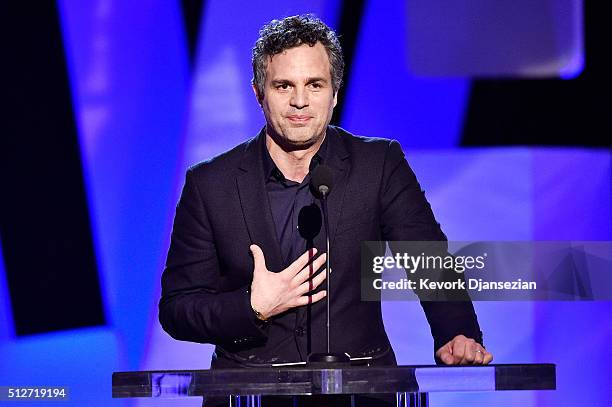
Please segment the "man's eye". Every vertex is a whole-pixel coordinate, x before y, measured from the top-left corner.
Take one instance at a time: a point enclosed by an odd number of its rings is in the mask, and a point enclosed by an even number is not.
[[[311,86],[316,89],[319,89],[323,86],[319,83],[312,83]]]
[[[275,87],[278,89],[280,89],[285,90],[289,88],[289,85],[287,84],[280,84]]]

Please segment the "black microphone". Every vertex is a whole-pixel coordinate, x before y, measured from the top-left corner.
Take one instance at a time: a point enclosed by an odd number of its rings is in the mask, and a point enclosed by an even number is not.
[[[330,340],[330,300],[331,294],[330,277],[329,273],[330,269],[331,260],[329,232],[329,220],[327,206],[327,198],[332,191],[333,181],[333,174],[330,168],[326,165],[320,164],[314,169],[310,183],[311,189],[316,197],[321,199],[326,237],[326,251],[327,255],[326,262],[326,289],[327,293],[326,300],[326,340],[327,344],[326,353],[313,353],[308,356],[308,364],[311,365],[348,364],[350,360],[346,354],[331,353]]]
[[[327,165],[320,164],[314,169],[310,184],[314,194],[317,198],[323,199],[327,197],[330,193],[332,188],[333,182],[333,175],[331,170]]]

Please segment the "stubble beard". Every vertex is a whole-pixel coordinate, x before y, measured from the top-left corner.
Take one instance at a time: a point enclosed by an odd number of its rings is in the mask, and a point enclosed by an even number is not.
[[[305,131],[300,128],[285,128],[281,127],[282,135],[273,130],[268,132],[276,144],[280,146],[283,150],[288,151],[306,150],[318,142],[323,137],[325,130],[320,134],[311,134],[310,137],[291,137],[295,130],[301,131]],[[304,130],[312,132],[309,128]]]

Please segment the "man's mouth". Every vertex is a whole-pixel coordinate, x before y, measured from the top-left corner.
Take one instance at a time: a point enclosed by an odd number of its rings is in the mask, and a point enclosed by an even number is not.
[[[313,117],[306,115],[291,115],[286,118],[291,122],[298,124],[302,124],[307,122]]]

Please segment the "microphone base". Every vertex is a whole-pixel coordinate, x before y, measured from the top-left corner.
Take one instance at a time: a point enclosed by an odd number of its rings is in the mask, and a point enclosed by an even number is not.
[[[313,367],[321,366],[325,367],[338,366],[346,366],[350,365],[350,358],[346,354],[332,353],[313,353],[308,356],[307,362],[307,366],[315,366]]]

